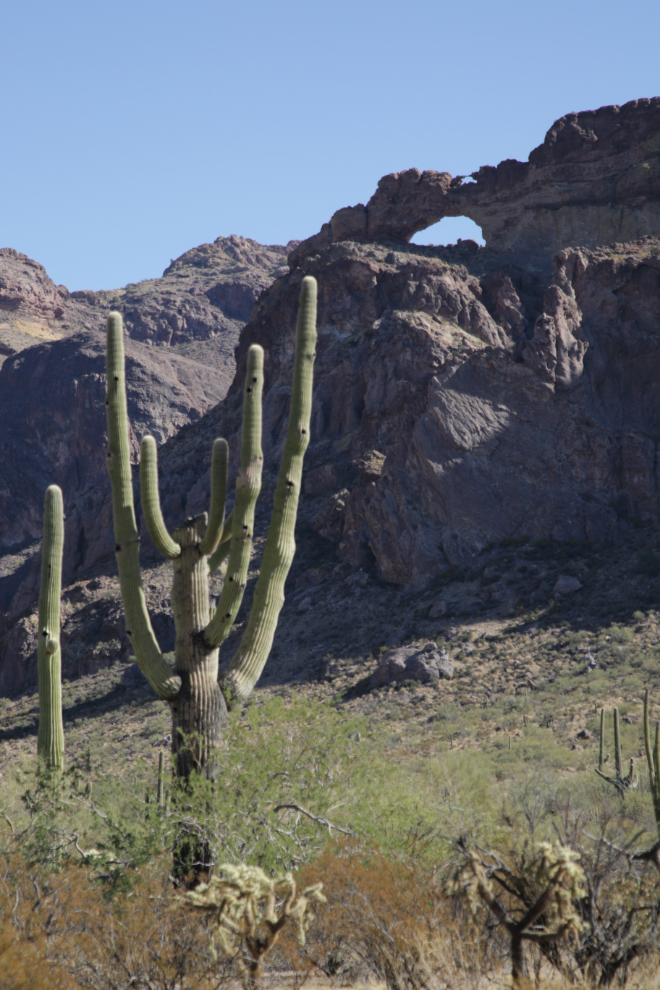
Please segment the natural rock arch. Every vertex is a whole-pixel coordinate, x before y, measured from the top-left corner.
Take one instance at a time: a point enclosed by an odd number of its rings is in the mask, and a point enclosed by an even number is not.
[[[409,242],[414,234],[449,216],[467,216],[481,227],[488,248],[511,254],[530,269],[550,270],[553,256],[562,248],[572,246],[594,247],[660,233],[660,96],[562,117],[548,130],[543,144],[531,152],[528,162],[505,160],[496,167],[486,165],[470,175],[474,182],[464,182],[465,176],[452,177],[449,173],[411,169],[382,177],[370,202],[338,210],[318,234],[302,242],[289,256],[289,266],[298,267],[303,258],[339,241],[376,242]]]

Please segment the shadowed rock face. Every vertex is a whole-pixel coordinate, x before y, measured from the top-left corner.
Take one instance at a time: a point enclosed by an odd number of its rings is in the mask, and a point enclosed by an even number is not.
[[[340,241],[370,242],[409,241],[413,234],[449,216],[468,216],[480,226],[488,248],[510,254],[527,267],[549,271],[553,256],[563,247],[574,246],[594,247],[660,233],[660,97],[563,116],[549,130],[542,145],[532,151],[527,162],[507,160],[495,167],[486,165],[470,176],[474,181],[465,183],[463,176],[452,178],[449,173],[413,169],[383,177],[368,204],[338,210],[320,233],[302,242],[288,259],[293,267],[302,263],[302,259]]]
[[[0,476],[4,479],[0,493],[0,539],[5,546],[22,543],[41,534],[44,491],[49,484],[58,483],[65,493],[66,531],[64,573],[69,578],[78,567],[89,568],[99,559],[112,553],[111,513],[105,456],[105,337],[101,333],[91,331],[30,348],[6,360],[0,372],[0,419],[10,427],[3,429],[0,444]],[[170,351],[150,350],[127,340],[127,385],[133,454],[137,462],[140,437],[149,432],[162,443],[188,421],[199,417],[222,396],[222,382],[212,370]]]
[[[620,539],[634,520],[660,521],[657,441],[660,437],[660,239],[646,238],[626,246],[560,252],[555,274],[540,297],[526,291],[526,272],[486,249],[437,249],[409,246],[396,252],[383,246],[341,242],[304,261],[304,267],[277,281],[258,303],[237,349],[238,375],[224,403],[171,439],[164,447],[162,496],[172,518],[199,510],[208,499],[208,472],[198,467],[214,436],[226,435],[237,451],[240,421],[240,383],[248,344],[259,341],[267,352],[267,385],[264,409],[266,466],[275,468],[286,423],[297,298],[303,274],[314,274],[319,282],[319,336],[312,436],[306,467],[306,496],[315,500],[316,526],[355,567],[375,561],[379,573],[389,582],[419,587],[449,565],[463,564],[487,544],[507,538],[610,541]]]

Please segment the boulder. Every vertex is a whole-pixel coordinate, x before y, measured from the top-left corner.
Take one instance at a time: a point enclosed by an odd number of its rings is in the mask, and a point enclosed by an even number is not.
[[[568,595],[580,590],[583,586],[579,580],[575,576],[560,575],[553,588],[553,593],[556,595]]]
[[[437,652],[436,644],[432,643],[421,649],[414,647],[395,648],[385,655],[370,678],[370,687],[374,688],[408,680],[414,680],[424,683],[436,682],[441,678],[452,678],[454,671],[454,667],[444,650]]]

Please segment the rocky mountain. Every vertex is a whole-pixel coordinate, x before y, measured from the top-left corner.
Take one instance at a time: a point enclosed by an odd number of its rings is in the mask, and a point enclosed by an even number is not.
[[[516,172],[537,189],[546,175],[549,187],[537,208],[527,200],[528,240],[517,221],[520,189],[509,191],[509,217],[492,235],[485,221],[486,247],[468,241],[450,249],[409,245],[411,233],[438,219],[438,209],[462,210],[478,221],[488,215],[489,199],[480,187],[455,201],[451,184],[430,209],[427,189],[444,185],[443,172],[384,177],[369,205],[340,211],[319,234],[299,244],[289,257],[291,271],[260,297],[237,348],[237,377],[224,403],[168,441],[163,450],[163,500],[173,518],[206,502],[208,482],[201,457],[215,435],[237,436],[241,381],[247,347],[255,340],[267,349],[266,463],[275,463],[286,421],[295,313],[301,277],[312,273],[319,281],[319,340],[312,441],[308,454],[305,491],[315,501],[316,527],[354,567],[372,565],[386,581],[417,588],[448,567],[463,564],[490,543],[512,538],[608,541],[621,539],[636,520],[658,522],[660,510],[656,468],[660,418],[660,184],[660,98],[567,117],[554,124],[544,142]],[[587,225],[582,239],[592,246],[563,249],[560,237],[576,232],[577,216],[613,215],[614,204],[626,221],[618,228],[644,235],[626,244],[608,241],[615,229],[604,222]],[[556,226],[554,269],[547,270],[537,236],[550,213],[569,219]],[[491,206],[504,211],[505,189],[491,185]],[[504,244],[501,231],[508,225],[519,232]],[[611,175],[606,203],[600,177]],[[631,174],[648,176],[646,184],[634,184]],[[351,219],[360,216],[368,225],[357,230]],[[560,203],[557,171],[564,168]]]
[[[166,346],[178,353],[214,366],[223,376],[227,388],[233,376],[233,350],[242,326],[248,321],[253,303],[274,278],[286,270],[286,255],[298,242],[283,246],[264,246],[252,240],[233,235],[192,249],[171,263],[161,278],[142,281],[117,290],[69,292],[64,286],[56,286],[39,263],[10,248],[0,249],[0,355],[4,358],[39,342],[57,340],[83,330],[102,330],[108,309],[119,309],[123,314],[127,333],[133,340],[152,346]]]
[[[134,284],[117,291],[69,293],[65,287],[54,285],[42,265],[11,249],[0,249],[0,414],[3,420],[0,461],[0,602],[7,612],[2,622],[5,636],[33,608],[38,584],[38,558],[32,545],[40,538],[45,487],[53,482],[61,485],[65,498],[66,526],[64,580],[112,565],[111,511],[105,457],[105,318],[110,307],[123,311],[127,332],[127,383],[136,461],[140,438],[149,431],[162,444],[185,424],[197,419],[224,397],[234,374],[234,348],[256,298],[285,267],[286,253],[294,245],[265,247],[250,240],[234,236],[195,248],[171,263],[162,278]],[[0,661],[17,649],[14,635],[11,648],[0,639]]]
[[[627,541],[637,526],[659,522],[658,444],[660,437],[660,97],[561,118],[524,163],[510,161],[475,171],[472,182],[440,172],[411,171],[382,178],[369,204],[342,209],[314,237],[290,246],[288,267],[262,269],[270,283],[258,297],[236,347],[236,375],[225,399],[165,438],[160,454],[162,504],[170,525],[208,506],[210,448],[216,435],[229,439],[234,463],[238,448],[242,381],[248,345],[259,341],[267,351],[264,414],[265,471],[262,514],[267,511],[288,413],[295,322],[301,278],[312,273],[319,281],[319,335],[312,436],[306,462],[300,528],[323,548],[325,592],[347,572],[416,592],[473,561],[489,545],[527,538],[551,543]],[[120,298],[110,294],[64,300],[63,306],[100,317],[109,304],[123,306],[131,336],[165,348],[160,355],[212,344],[220,338],[193,333],[195,305],[216,306],[229,321],[247,290],[228,287],[245,274],[234,268],[221,278],[204,266],[215,245],[184,254],[150,290],[130,286]],[[441,247],[410,245],[412,234],[448,215],[468,215],[481,225],[487,246],[468,241]],[[15,598],[2,649],[16,652],[19,623],[25,671],[31,648],[26,583]],[[74,532],[82,547],[72,567],[101,566],[93,540],[100,511],[94,505],[86,518],[82,495]],[[186,287],[201,289],[180,305],[182,326],[173,326],[171,293]],[[119,658],[121,635],[108,617],[106,637],[117,644],[99,663]],[[96,600],[95,577],[84,586],[85,609]],[[306,578],[293,571],[291,585],[304,591]],[[158,597],[159,615],[168,613]]]
[[[123,311],[128,335],[128,385],[136,443],[148,431],[162,443],[186,423],[196,419],[225,396],[233,375],[235,345],[257,297],[283,269],[287,248],[265,246],[234,236],[192,249],[170,265],[162,278],[135,284],[113,292],[68,292],[64,286],[55,286],[41,265],[11,249],[0,249],[0,349],[4,361],[0,374],[0,403],[5,427],[0,445],[0,475],[5,479],[0,494],[0,548],[9,548],[40,535],[43,493],[48,483],[59,483],[66,494],[69,531],[67,575],[71,576],[77,566],[90,567],[102,553],[89,549],[99,542],[85,530],[81,500],[89,502],[89,487],[107,489],[104,460],[104,324],[110,307]],[[99,515],[98,499],[92,499],[91,516]]]

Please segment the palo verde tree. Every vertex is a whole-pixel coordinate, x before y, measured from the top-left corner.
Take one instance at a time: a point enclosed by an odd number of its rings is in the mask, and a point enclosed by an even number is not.
[[[172,745],[177,777],[187,778],[194,770],[213,780],[216,773],[214,754],[219,743],[228,705],[251,694],[268,658],[284,597],[284,584],[295,553],[294,531],[301,485],[303,457],[309,441],[316,334],[317,281],[305,276],[301,288],[289,423],[274,498],[273,512],[249,618],[239,647],[227,672],[218,680],[219,648],[235,620],[245,591],[253,537],[255,507],[261,484],[263,457],[261,448],[263,371],[263,349],[253,344],[248,353],[244,393],[242,441],[234,510],[225,523],[225,503],[228,448],[225,439],[216,439],[212,447],[210,513],[183,521],[170,535],[165,525],[159,501],[156,444],[150,435],[142,439],[140,468],[141,498],[147,528],[157,549],[173,562],[172,608],[177,629],[174,668],[164,659],[151,626],[140,574],[138,533],[134,511],[127,413],[122,319],[119,313],[110,313],[107,326],[107,379],[108,469],[111,478],[116,559],[128,633],[138,665],[158,695],[169,703],[172,714]],[[228,558],[223,589],[215,612],[210,609],[208,576]]]

